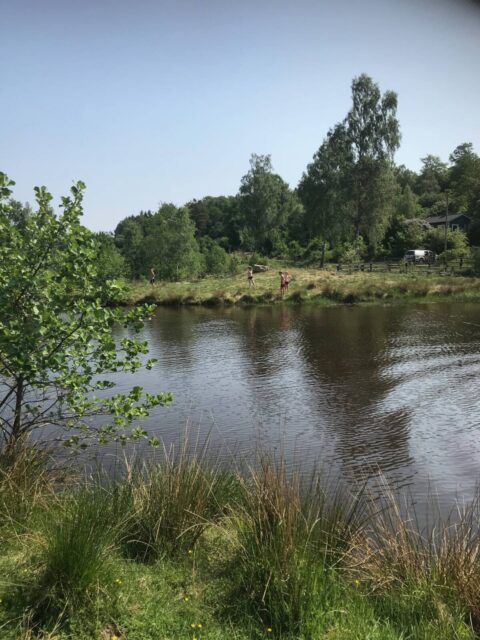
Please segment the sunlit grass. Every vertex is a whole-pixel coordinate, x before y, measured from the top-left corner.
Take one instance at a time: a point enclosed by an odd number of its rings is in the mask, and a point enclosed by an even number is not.
[[[479,619],[480,543],[478,502],[473,503],[448,518],[437,518],[429,529],[422,530],[414,513],[409,516],[393,493],[385,486],[382,502],[338,484],[332,485],[320,473],[307,480],[297,470],[286,467],[284,459],[262,454],[252,467],[232,460],[228,470],[222,469],[209,451],[185,440],[143,468],[128,465],[113,481],[101,476],[75,481],[49,492],[27,491],[23,497],[22,518],[9,523],[9,534],[0,545],[0,637],[4,640],[94,640],[214,639],[258,640],[269,637],[286,640],[474,640]],[[10,483],[4,475],[0,479],[0,495]],[[32,463],[32,483],[35,487],[37,474]]]
[[[255,275],[255,287],[250,287],[245,274],[221,278],[208,277],[194,282],[159,282],[154,285],[144,282],[135,282],[128,284],[125,303],[133,304],[143,301],[156,302],[162,304],[227,304],[269,304],[281,301],[295,303],[304,302],[329,303],[390,302],[398,300],[414,299],[437,300],[443,299],[480,300],[480,278],[430,275],[415,272],[407,273],[354,273],[350,274],[331,270],[320,270],[301,268],[290,268],[291,281],[288,292],[282,295],[279,286],[278,266],[272,266],[268,272]]]

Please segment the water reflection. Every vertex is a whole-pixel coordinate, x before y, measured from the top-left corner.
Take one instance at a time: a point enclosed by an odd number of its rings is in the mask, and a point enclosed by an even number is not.
[[[144,331],[158,364],[140,383],[150,391],[171,390],[175,395],[174,406],[168,410],[159,409],[149,418],[148,426],[168,441],[175,439],[188,420],[205,432],[210,431],[213,445],[224,451],[251,453],[258,441],[269,447],[283,446],[288,456],[299,458],[306,470],[319,460],[340,475],[356,480],[369,476],[373,481],[383,474],[398,487],[408,486],[420,501],[426,497],[428,480],[447,502],[457,491],[470,494],[476,482],[479,461],[480,398],[477,391],[480,369],[480,314],[477,305],[451,305],[344,307],[287,306],[214,309],[196,308],[160,309]],[[121,386],[129,386],[131,379],[121,379]]]

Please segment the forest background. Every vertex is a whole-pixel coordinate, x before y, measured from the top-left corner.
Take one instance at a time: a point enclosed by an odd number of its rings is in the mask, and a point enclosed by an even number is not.
[[[397,116],[397,94],[389,89],[383,93],[371,77],[364,74],[353,79],[351,87],[352,105],[345,118],[331,128],[304,172],[297,187],[292,188],[275,172],[270,155],[251,154],[249,169],[240,181],[238,193],[234,195],[212,196],[190,201],[179,207],[163,202],[156,211],[147,210],[123,219],[112,233],[100,232],[95,234],[100,250],[99,265],[104,278],[145,279],[153,267],[159,279],[175,281],[192,280],[209,274],[224,275],[236,273],[243,262],[264,262],[273,256],[291,264],[323,266],[327,261],[342,262],[382,259],[401,259],[407,250],[425,248],[445,258],[467,258],[480,242],[480,157],[469,142],[463,142],[453,149],[447,163],[434,154],[421,158],[422,168],[417,172],[395,162],[394,156],[401,142],[400,125]],[[444,227],[433,228],[426,221],[427,217],[465,214],[471,220],[467,232],[449,230],[446,236]],[[11,214],[19,226],[31,212],[30,206],[14,201]]]

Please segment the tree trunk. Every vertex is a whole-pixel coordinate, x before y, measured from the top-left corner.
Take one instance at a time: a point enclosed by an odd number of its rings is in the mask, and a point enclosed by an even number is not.
[[[16,400],[15,405],[14,420],[12,430],[8,442],[8,447],[10,448],[14,447],[18,440],[21,434],[22,418],[22,410],[24,394],[24,381],[23,377],[19,377],[16,381]]]

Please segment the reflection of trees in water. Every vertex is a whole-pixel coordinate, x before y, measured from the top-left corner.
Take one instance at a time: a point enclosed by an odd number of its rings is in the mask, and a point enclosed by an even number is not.
[[[149,342],[152,353],[159,361],[163,369],[177,371],[179,366],[187,366],[195,361],[195,349],[197,338],[195,329],[207,320],[216,318],[217,314],[212,309],[183,307],[178,308],[160,307],[146,327],[145,335]]]
[[[402,468],[402,477],[405,481],[405,468],[413,463],[409,451],[409,414],[403,410],[379,416],[375,409],[395,385],[395,381],[389,379],[383,374],[389,363],[388,344],[401,328],[407,311],[407,307],[339,307],[319,310],[312,307],[305,307],[302,316],[302,354],[309,366],[309,374],[313,377],[321,395],[321,413],[325,416],[327,424],[320,424],[319,428],[326,431],[335,441],[335,454],[341,458],[346,472],[357,479],[380,471],[392,477],[392,471]]]

